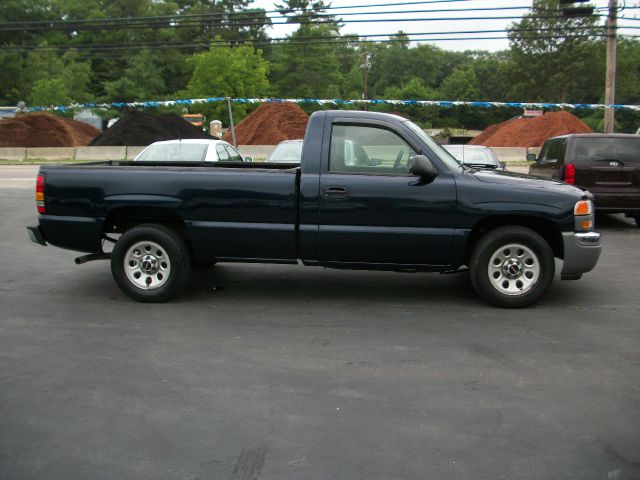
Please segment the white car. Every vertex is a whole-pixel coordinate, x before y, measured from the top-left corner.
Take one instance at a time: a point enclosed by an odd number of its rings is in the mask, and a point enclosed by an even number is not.
[[[227,142],[220,140],[194,139],[185,139],[181,140],[172,140],[155,142],[148,146],[139,154],[134,159],[134,161],[163,162],[252,162],[251,157],[242,157],[240,153],[231,145]]]
[[[303,140],[287,140],[280,142],[266,159],[265,162],[270,163],[301,163]]]
[[[459,161],[474,168],[481,169],[506,170],[506,165],[504,162],[500,162],[490,148],[484,146],[466,145],[443,145],[441,146]]]

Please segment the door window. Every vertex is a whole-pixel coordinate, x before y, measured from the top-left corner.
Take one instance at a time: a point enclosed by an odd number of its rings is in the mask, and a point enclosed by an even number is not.
[[[565,146],[566,142],[562,140],[553,140],[545,143],[541,152],[540,157],[540,163],[554,163],[559,162],[561,163],[564,159]]]
[[[230,161],[229,156],[229,155],[223,144],[220,144],[216,145],[216,151],[218,155],[219,161],[223,162]]]
[[[242,156],[232,147],[228,145],[224,145],[225,149],[227,152],[229,159],[229,161],[236,162],[242,162],[243,160]]]
[[[353,173],[397,175],[409,175],[409,159],[417,154],[398,134],[383,128],[358,125],[333,125],[329,165],[329,171],[335,173]]]

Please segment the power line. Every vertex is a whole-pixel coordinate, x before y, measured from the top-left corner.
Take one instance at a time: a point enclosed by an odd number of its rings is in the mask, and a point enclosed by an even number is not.
[[[200,17],[205,18],[228,17],[238,16],[241,17],[263,15],[272,13],[282,15],[281,10],[272,10],[250,9],[245,11],[233,12],[217,12],[193,14],[178,13],[174,15],[150,16],[128,17],[113,17],[97,19],[55,20],[21,21],[13,22],[0,22],[0,27],[5,26],[18,25],[22,26],[29,25],[41,25],[45,26],[58,25],[72,25],[86,23],[115,22],[122,22],[158,20],[163,20],[174,21],[178,18],[187,18]],[[425,0],[421,1],[414,1],[395,3],[388,3],[361,5],[341,6],[332,6],[324,7],[322,11],[330,10],[357,9],[363,9],[375,7],[391,7],[424,4],[459,3],[472,1],[470,0]],[[299,9],[292,9],[291,14],[298,11],[303,12]],[[274,18],[281,18],[276,15]]]
[[[55,51],[61,49],[89,50],[142,48],[159,46],[206,45],[206,46],[220,44],[222,46],[260,43],[269,45],[273,42],[282,42],[289,43],[293,41],[299,44],[304,43],[308,40],[319,40],[323,43],[327,43],[332,40],[343,40],[347,43],[355,43],[364,38],[375,38],[388,37],[395,42],[407,41],[401,38],[392,39],[399,34],[395,33],[355,35],[321,36],[323,35],[302,36],[293,38],[287,37],[271,38],[267,41],[263,41],[239,38],[231,39],[217,39],[201,41],[165,42],[112,43],[62,44],[39,46],[41,45],[16,45],[6,47],[2,50],[17,50],[21,51],[32,50],[46,51],[51,50]],[[416,36],[453,35],[472,35],[493,33],[532,32],[559,32],[584,30],[584,27],[548,27],[548,28],[469,30],[465,30],[442,32],[402,32],[402,35],[408,37],[408,41],[417,41],[411,38]],[[607,26],[593,26],[594,30],[605,30]],[[627,29],[640,29],[640,25],[635,27],[623,27]],[[473,39],[477,37],[466,37],[459,40]],[[582,36],[595,36],[598,34],[586,34]],[[562,38],[563,36],[554,35],[553,38]],[[378,40],[379,43],[385,43],[385,40]]]
[[[211,44],[207,42],[169,42],[164,44],[115,45],[99,48],[88,48],[80,50],[80,52],[93,51],[97,53],[113,51],[144,49],[152,50],[167,49],[203,49],[227,47],[227,44]],[[332,45],[378,43],[382,44],[397,43],[402,43],[408,41],[404,39],[369,40],[341,38],[318,41],[288,41],[280,43],[273,43],[258,41],[252,43],[252,47],[265,46],[290,46],[299,45],[303,46],[312,45]],[[458,37],[445,37],[415,38],[409,40],[415,42],[487,40],[499,40],[508,39],[506,35],[500,36],[480,36]],[[527,37],[529,39],[570,39],[607,38],[607,33],[600,34],[547,35],[535,35]],[[16,48],[8,50],[13,53],[27,53],[34,50]],[[625,38],[640,38],[640,35],[624,35]]]
[[[469,17],[403,18],[367,19],[359,19],[320,21],[272,22],[273,25],[297,24],[328,25],[355,23],[383,23],[416,22],[474,21],[489,20],[520,20],[522,16],[475,16]],[[193,28],[211,26],[202,21],[188,21],[184,22],[173,22],[170,24],[158,23],[123,25],[114,24],[110,25],[86,25],[81,28],[69,29],[58,28],[45,30],[72,30],[76,31],[83,30],[107,30],[116,29],[120,30],[131,29],[156,29]],[[264,22],[239,22],[223,25],[235,27],[265,26]],[[0,31],[45,31],[42,29],[35,29],[11,27],[0,28]],[[546,16],[532,16],[526,17],[532,19],[566,19],[561,15],[550,15]],[[593,15],[593,17],[604,17],[604,15]]]
[[[115,28],[170,28],[199,26],[214,17],[228,22],[237,20],[244,23],[233,24],[235,26],[257,26],[289,24],[323,23],[320,19],[328,19],[330,23],[373,22],[378,20],[372,20],[360,19],[348,20],[337,18],[332,14],[314,13],[314,20],[296,20],[292,18],[272,17],[264,15],[275,11],[248,11],[240,12],[197,14],[181,14],[168,16],[111,18],[88,20],[40,21],[4,22],[0,23],[0,31],[47,31],[70,30],[93,30]],[[530,10],[529,4],[522,6],[490,7],[393,11],[357,12],[348,12],[339,14],[343,16],[366,15],[384,15],[430,13],[474,12],[516,10]],[[426,19],[409,20],[405,19],[385,19],[391,21],[422,21]],[[514,17],[490,17],[489,19],[514,19]],[[402,4],[377,4],[381,6],[397,6]],[[533,9],[539,11],[555,11],[547,9]],[[257,19],[259,23],[245,23]],[[548,18],[565,18],[555,15]],[[274,19],[284,20],[281,22],[273,22]],[[528,18],[546,18],[530,16]],[[446,0],[451,1],[466,1],[464,0]],[[330,7],[334,8],[348,8],[346,7]],[[368,8],[372,5],[368,6],[358,8]],[[448,19],[433,19],[437,20],[450,20]]]

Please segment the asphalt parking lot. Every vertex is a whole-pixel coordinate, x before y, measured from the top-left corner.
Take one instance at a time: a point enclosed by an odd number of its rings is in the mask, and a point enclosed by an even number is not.
[[[604,236],[604,253],[596,270],[578,282],[557,282],[537,306],[517,311],[495,309],[479,302],[464,275],[413,274],[337,271],[290,266],[221,265],[194,273],[187,295],[165,305],[134,304],[117,289],[106,261],[75,266],[75,253],[29,243],[24,226],[36,222],[32,167],[0,167],[0,479],[223,479],[577,479],[638,480],[640,472],[640,230],[621,216],[603,216],[596,219]]]

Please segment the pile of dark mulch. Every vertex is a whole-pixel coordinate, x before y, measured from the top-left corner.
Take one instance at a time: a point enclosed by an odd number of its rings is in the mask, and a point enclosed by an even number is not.
[[[139,111],[135,111],[127,114],[111,127],[91,142],[91,146],[146,146],[154,142],[159,141],[178,139],[216,139],[204,132],[202,128],[191,124],[176,114],[168,113],[158,115]]]

